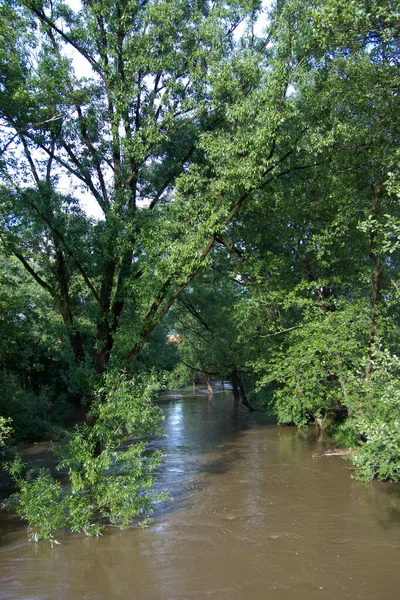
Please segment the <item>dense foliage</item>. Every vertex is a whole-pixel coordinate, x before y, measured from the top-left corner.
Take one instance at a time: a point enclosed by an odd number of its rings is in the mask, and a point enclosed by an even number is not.
[[[108,377],[104,388],[98,389],[98,396],[92,404],[89,417],[94,420],[94,426],[82,425],[67,435],[66,445],[58,450],[60,461],[57,468],[61,473],[61,481],[54,479],[48,470],[40,468],[32,469],[23,477],[24,466],[18,456],[8,468],[17,488],[17,493],[6,501],[12,509],[15,503],[17,512],[29,522],[31,539],[53,539],[53,532],[63,527],[90,535],[98,535],[104,522],[111,523],[125,529],[131,524],[134,518],[149,513],[154,502],[163,497],[152,490],[152,471],[161,462],[160,452],[145,453],[147,442],[142,439],[144,435],[160,433],[161,412],[153,406],[154,386],[149,381],[129,380],[122,375],[112,378]],[[68,485],[63,481],[66,474]]]
[[[300,122],[306,131],[284,173],[267,187],[256,191],[216,242],[207,292],[201,291],[205,283],[198,281],[183,295],[179,310],[186,304],[186,319],[179,312],[174,325],[181,338],[179,350],[183,364],[190,362],[195,369],[229,375],[234,368],[243,373],[250,388],[260,392],[254,402],[266,401],[281,423],[294,423],[301,427],[312,421],[335,436],[339,443],[357,448],[353,456],[357,477],[400,480],[400,467],[396,434],[398,426],[398,378],[399,228],[398,161],[399,101],[399,41],[396,31],[398,12],[391,3],[286,3],[273,16],[283,48],[292,32],[292,59],[300,61],[291,81],[293,88],[286,96],[286,118],[290,117],[290,131]],[[224,350],[217,351],[219,364],[213,349],[223,339]],[[227,291],[233,282],[238,290]],[[225,259],[220,257],[222,248],[226,250]],[[229,313],[229,327],[223,319]]]
[[[333,432],[342,443],[357,447],[354,459],[360,477],[400,480],[398,414],[399,379],[398,346],[400,193],[398,132],[400,124],[398,6],[389,0],[285,0],[267,9],[260,1],[84,1],[74,10],[68,3],[26,0],[2,0],[0,7],[0,241],[1,245],[0,440],[9,438],[13,426],[14,442],[63,436],[59,425],[67,404],[84,404],[87,417],[65,443],[58,479],[43,471],[24,476],[19,459],[10,468],[17,485],[16,508],[31,524],[35,535],[49,536],[61,526],[93,533],[104,520],[125,526],[150,507],[151,472],[160,456],[149,457],[139,437],[158,432],[159,414],[147,392],[152,368],[174,383],[228,376],[246,406],[267,404],[280,421],[303,426],[313,421]],[[89,198],[100,216],[91,219],[83,209]],[[125,439],[136,439],[123,451]],[[43,512],[35,510],[41,497]]]

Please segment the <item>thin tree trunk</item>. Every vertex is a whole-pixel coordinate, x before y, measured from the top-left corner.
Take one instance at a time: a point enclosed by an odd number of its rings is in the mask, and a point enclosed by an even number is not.
[[[206,384],[209,396],[213,394],[213,389],[211,383],[209,374],[203,372],[203,377],[204,381]]]
[[[231,374],[232,390],[233,395],[234,399],[234,411],[238,411],[237,410],[239,406],[239,401],[240,397],[237,378],[237,374],[235,370],[233,370]]]
[[[248,401],[243,381],[243,378],[241,373],[238,374],[239,382],[239,388],[241,397],[242,405],[245,408],[249,411],[253,411],[254,410],[250,405]]]
[[[100,314],[96,329],[96,337],[98,345],[95,357],[95,369],[96,373],[100,374],[104,373],[110,356],[111,349],[113,345],[113,339],[110,327],[110,312],[111,300],[116,264],[113,256],[107,262],[100,292]]]
[[[370,234],[370,249],[369,256],[373,265],[372,288],[372,295],[371,318],[368,343],[367,358],[367,366],[366,379],[370,379],[374,369],[374,347],[376,342],[376,338],[379,316],[379,307],[381,300],[383,269],[382,261],[379,255],[377,245],[377,231],[373,230]],[[376,184],[373,189],[373,199],[372,214],[374,218],[378,217],[381,188],[380,184]]]
[[[241,375],[235,368],[231,373],[233,395],[236,403],[241,399],[241,403],[243,407],[250,411],[254,411],[248,402]]]
[[[232,388],[233,395],[236,402],[238,402],[240,398],[240,396],[238,384],[238,378],[237,371],[233,370],[231,374]]]

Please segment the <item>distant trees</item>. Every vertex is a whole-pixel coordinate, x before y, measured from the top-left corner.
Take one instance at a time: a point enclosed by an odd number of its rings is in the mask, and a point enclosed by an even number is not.
[[[57,436],[59,420],[68,405],[68,401],[81,404],[81,384],[73,378],[74,359],[64,332],[63,324],[50,298],[30,276],[15,257],[6,259],[0,255],[1,274],[0,283],[0,326],[1,330],[0,347],[0,413],[3,417],[12,419],[14,434],[14,441],[37,441],[44,438]]]

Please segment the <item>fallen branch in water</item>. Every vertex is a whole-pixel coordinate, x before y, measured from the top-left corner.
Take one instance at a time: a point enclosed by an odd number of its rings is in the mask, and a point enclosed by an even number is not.
[[[354,450],[350,450],[342,448],[330,448],[325,452],[321,454],[314,454],[313,453],[312,458],[316,458],[334,456],[348,456],[354,453]]]

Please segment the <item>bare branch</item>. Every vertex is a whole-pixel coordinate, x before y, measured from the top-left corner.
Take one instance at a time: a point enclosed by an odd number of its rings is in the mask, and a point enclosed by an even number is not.
[[[35,129],[39,128],[43,125],[60,120],[62,119],[62,115],[57,115],[43,121],[38,122],[29,124],[23,127],[16,127],[13,125],[6,126],[4,125],[0,125],[1,128],[9,129],[13,129],[18,133],[25,133],[29,131],[31,129]]]
[[[24,148],[25,155],[27,159],[30,166],[31,171],[37,185],[41,184],[40,183],[40,178],[31,154],[27,143],[24,137],[25,136],[20,135],[20,138]]]
[[[0,156],[1,156],[6,152],[9,147],[13,142],[18,135],[18,133],[15,133],[12,137],[1,150],[0,152]]]
[[[200,369],[190,365],[181,359],[178,361],[194,371],[207,374],[208,375],[213,375],[217,376],[221,374],[217,372],[211,372],[204,369]]]
[[[283,334],[287,333],[293,330],[299,329],[301,327],[299,326],[292,326],[294,327],[287,328],[287,329],[276,332],[270,333],[272,334],[267,334],[263,336],[257,336],[261,338],[266,338]]]

